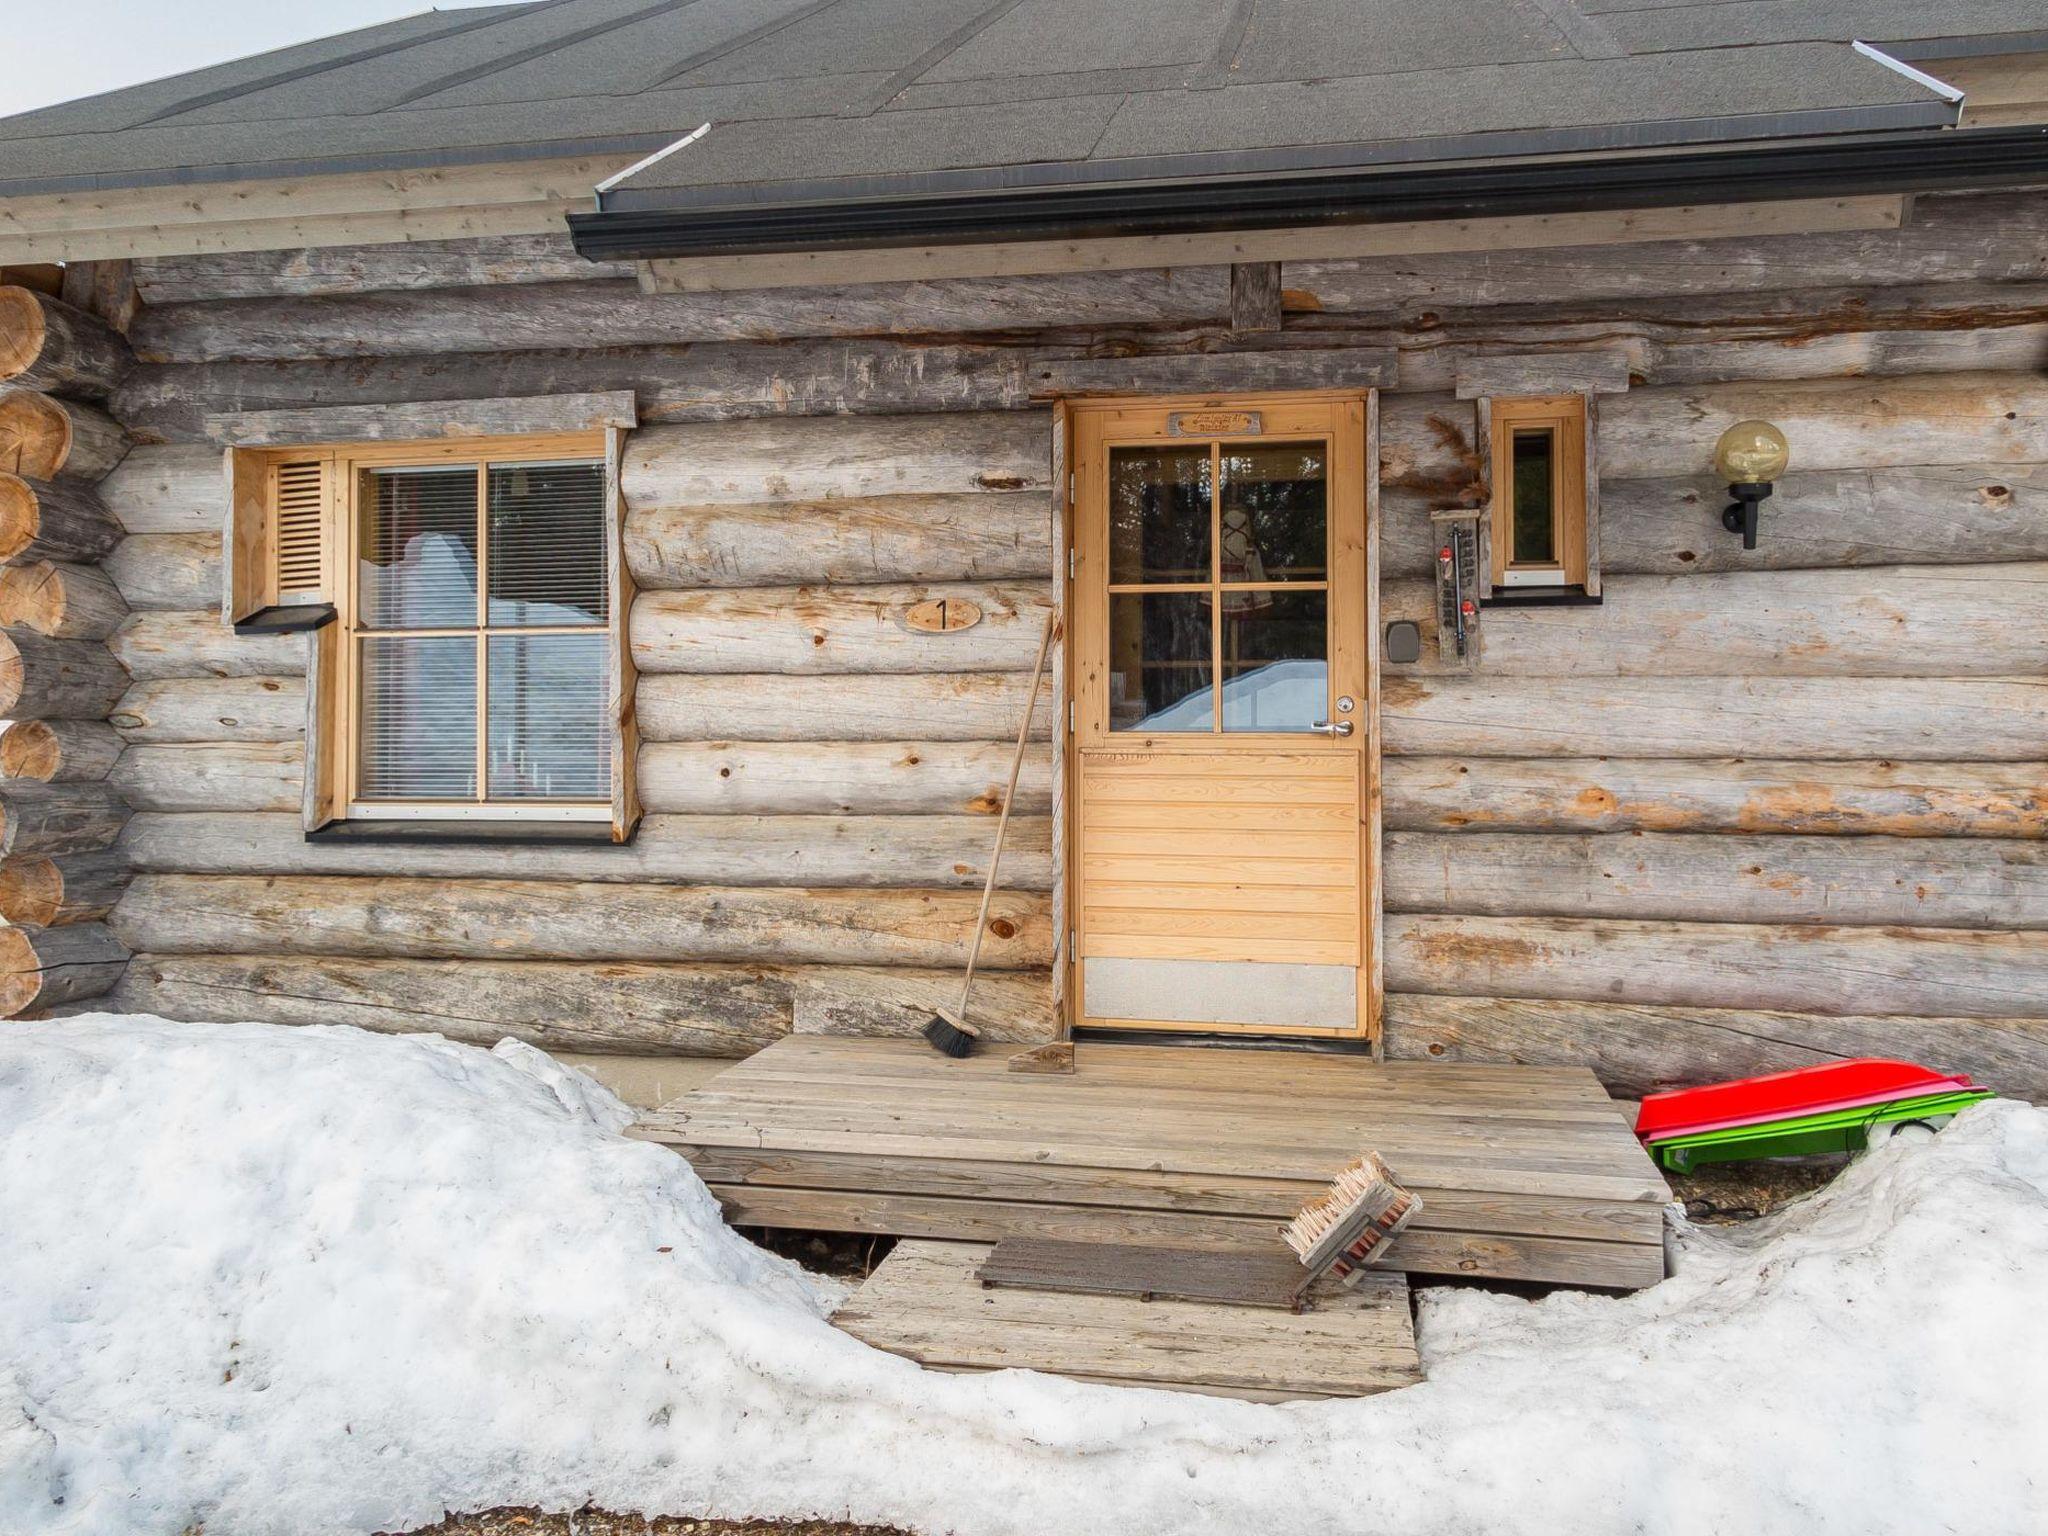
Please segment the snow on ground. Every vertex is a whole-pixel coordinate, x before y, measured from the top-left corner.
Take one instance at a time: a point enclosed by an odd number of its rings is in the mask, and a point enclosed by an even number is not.
[[[453,1510],[510,1505],[732,1515],[833,1515],[974,1536],[1347,1530],[1361,1533],[2040,1532],[2048,1525],[2048,1113],[2006,1102],[1971,1111],[1935,1139],[1883,1147],[1815,1198],[1747,1229],[1681,1233],[1678,1277],[1631,1299],[1434,1292],[1423,1317],[1428,1383],[1369,1400],[1275,1407],[1068,1383],[1035,1375],[943,1376],[865,1348],[820,1321],[831,1300],[798,1270],[732,1235],[690,1169],[670,1152],[616,1136],[628,1114],[600,1088],[523,1045],[485,1052],[430,1037],[100,1018],[0,1028],[0,1533],[257,1535],[406,1530]]]

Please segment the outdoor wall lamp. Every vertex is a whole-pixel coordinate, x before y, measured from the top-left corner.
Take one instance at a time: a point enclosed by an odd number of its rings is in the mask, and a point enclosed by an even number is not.
[[[1723,523],[1728,530],[1742,533],[1744,550],[1757,548],[1759,504],[1772,494],[1774,480],[1783,473],[1789,461],[1789,444],[1781,430],[1767,421],[1753,419],[1736,422],[1722,434],[1716,445],[1714,457],[1718,471],[1728,483],[1733,502],[1724,512]]]

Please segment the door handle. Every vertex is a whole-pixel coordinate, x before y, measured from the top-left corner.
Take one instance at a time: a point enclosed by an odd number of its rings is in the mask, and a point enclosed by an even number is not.
[[[1333,721],[1324,720],[1311,723],[1309,730],[1334,737],[1348,737],[1353,734],[1353,722],[1346,720]]]

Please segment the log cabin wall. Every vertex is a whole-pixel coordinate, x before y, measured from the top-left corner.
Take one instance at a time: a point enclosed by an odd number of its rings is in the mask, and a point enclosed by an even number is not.
[[[1427,613],[1431,511],[1471,482],[1472,404],[1453,395],[1458,367],[1484,354],[1622,355],[1632,387],[1599,403],[1603,607],[1487,610],[1481,669],[1385,666],[1386,1050],[1395,1057],[1590,1062],[1617,1093],[1852,1054],[1904,1053],[2043,1099],[2048,1090],[2048,193],[1924,197],[1900,231],[1287,264],[1276,319],[1221,268],[656,297],[550,237],[140,260],[137,358],[108,405],[139,445],[99,490],[127,533],[102,566],[131,612],[107,642],[132,680],[110,713],[124,747],[108,779],[134,811],[118,845],[138,872],[108,924],[134,953],[114,1002],[179,1017],[341,1022],[621,1054],[739,1056],[790,1030],[901,1031],[942,991],[963,951],[1051,571],[1048,401],[1063,394],[1380,385],[1385,617]],[[627,389],[640,401],[624,469],[645,823],[628,849],[307,844],[299,832],[304,640],[235,638],[218,623],[221,458],[207,421],[220,412]],[[1047,710],[998,898],[984,1016],[1025,1040],[1051,1029],[1053,747]],[[1777,420],[1794,446],[1755,552],[1724,531],[1708,456],[1722,426],[1748,415]],[[949,637],[911,634],[895,618],[916,597],[961,593],[986,621]]]

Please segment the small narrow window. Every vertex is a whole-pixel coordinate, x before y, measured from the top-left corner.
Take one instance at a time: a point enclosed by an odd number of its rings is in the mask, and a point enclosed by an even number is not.
[[[1583,396],[1492,401],[1492,480],[1493,494],[1492,585],[1497,589],[1585,589],[1587,582],[1586,412]]]

